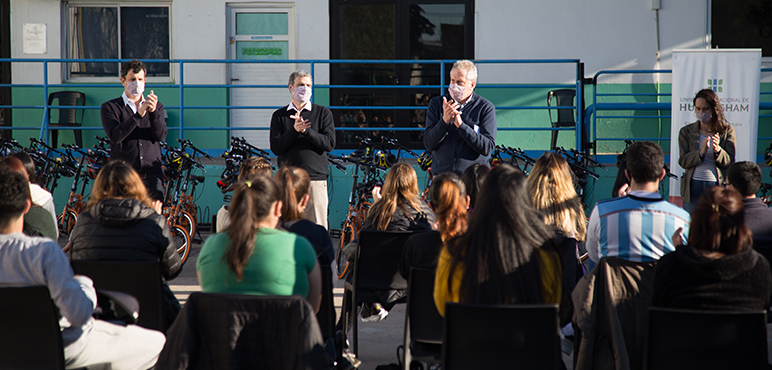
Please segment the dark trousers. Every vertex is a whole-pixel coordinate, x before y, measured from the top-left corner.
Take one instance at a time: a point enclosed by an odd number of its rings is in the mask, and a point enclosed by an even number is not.
[[[153,200],[158,200],[163,202],[165,192],[162,180],[158,177],[151,175],[147,175],[143,178],[143,182],[148,192],[148,196]]]

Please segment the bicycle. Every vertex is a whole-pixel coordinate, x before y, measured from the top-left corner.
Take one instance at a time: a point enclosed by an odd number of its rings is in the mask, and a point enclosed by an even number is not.
[[[345,246],[357,238],[364,225],[368,211],[373,203],[370,199],[373,188],[382,184],[382,180],[378,175],[379,171],[385,172],[391,164],[389,163],[391,159],[397,157],[389,157],[390,153],[386,149],[386,153],[374,150],[373,144],[369,138],[363,138],[356,136],[365,147],[356,151],[349,156],[341,157],[331,155],[327,156],[333,160],[343,161],[355,164],[354,168],[352,188],[349,198],[349,207],[346,217],[342,223],[339,245],[336,252],[336,266],[339,278],[343,278],[348,273],[350,264],[342,251]],[[364,172],[364,180],[359,183],[360,173],[360,167]],[[388,165],[382,167],[381,163]]]
[[[72,157],[73,150],[81,154],[81,158],[78,164],[67,202],[64,207],[62,212],[57,217],[57,225],[59,232],[59,236],[57,241],[63,251],[67,251],[70,247],[70,237],[72,230],[77,222],[80,213],[86,211],[86,203],[84,200],[85,191],[90,179],[96,179],[98,171],[105,162],[103,156],[97,156],[93,151],[89,150],[85,152],[81,151],[79,147],[61,144],[66,149],[68,156]],[[85,166],[87,170],[81,171],[87,158],[92,162]],[[81,193],[77,193],[78,182],[82,180]]]

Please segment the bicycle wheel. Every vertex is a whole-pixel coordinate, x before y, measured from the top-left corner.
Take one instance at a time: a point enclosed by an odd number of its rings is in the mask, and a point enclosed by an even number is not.
[[[190,214],[186,211],[182,211],[181,214],[182,216],[180,220],[180,226],[182,226],[187,229],[186,230],[191,237],[195,234],[196,226],[195,218]]]
[[[343,248],[350,242],[355,238],[355,232],[354,228],[349,221],[346,221],[343,226],[341,231],[340,242],[336,252],[336,265],[339,279],[343,279],[348,272],[350,264],[348,260],[343,252]]]
[[[57,226],[59,233],[57,243],[65,252],[69,249],[70,245],[70,234],[76,223],[78,218],[78,214],[74,211],[70,210],[61,213],[57,218]]]
[[[185,228],[178,225],[174,225],[170,227],[172,234],[174,244],[176,248],[177,252],[180,256],[181,262],[184,264],[189,255],[191,249],[190,236]]]

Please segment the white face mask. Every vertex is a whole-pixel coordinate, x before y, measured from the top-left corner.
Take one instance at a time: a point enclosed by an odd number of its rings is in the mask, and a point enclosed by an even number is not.
[[[455,101],[459,101],[463,99],[464,98],[466,88],[457,84],[450,84],[448,90],[451,96]]]
[[[294,87],[293,94],[293,99],[301,102],[305,104],[310,101],[312,94],[312,88],[304,85]]]
[[[129,94],[135,97],[140,95],[144,92],[145,82],[136,80],[130,82],[126,85],[126,89]]]

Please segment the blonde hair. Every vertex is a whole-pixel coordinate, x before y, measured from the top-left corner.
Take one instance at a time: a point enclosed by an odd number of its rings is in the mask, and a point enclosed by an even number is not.
[[[554,227],[565,235],[572,237],[579,241],[584,241],[586,233],[586,220],[580,200],[574,188],[570,170],[566,159],[557,153],[547,152],[538,159],[532,169],[527,179],[528,187],[534,208],[538,211],[542,220],[546,225]]]
[[[377,230],[385,230],[392,219],[397,207],[401,208],[404,214],[408,214],[405,204],[409,204],[413,209],[420,210],[420,202],[417,175],[413,168],[409,165],[405,163],[398,163],[391,167],[385,178],[381,193],[382,197],[381,200],[374,204],[367,215],[373,218],[373,224]]]
[[[152,207],[152,201],[148,195],[147,189],[135,169],[123,160],[111,160],[105,166],[101,168],[92,188],[87,207],[89,209],[104,199],[135,199],[140,201],[147,206]]]

